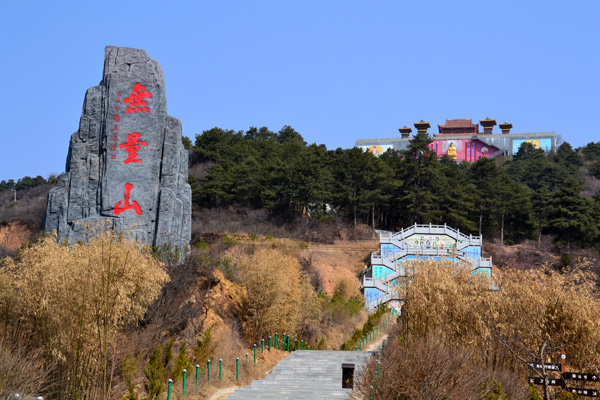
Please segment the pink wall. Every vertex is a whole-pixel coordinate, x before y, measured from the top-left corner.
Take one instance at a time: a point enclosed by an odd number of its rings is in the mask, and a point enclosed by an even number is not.
[[[496,147],[485,144],[477,140],[474,140],[470,138],[460,139],[441,139],[437,138],[430,144],[430,148],[436,152],[439,157],[447,153],[451,144],[454,144],[456,151],[456,161],[460,162],[464,160],[471,162],[473,162],[482,157],[493,154],[498,150]]]

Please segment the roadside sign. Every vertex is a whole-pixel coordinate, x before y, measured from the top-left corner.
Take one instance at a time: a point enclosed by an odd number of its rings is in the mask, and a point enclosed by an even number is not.
[[[564,379],[577,380],[589,381],[598,382],[600,377],[596,374],[589,373],[571,372],[565,372],[563,375]]]
[[[533,362],[528,362],[527,364],[532,368],[540,371],[544,368],[546,369],[544,370],[555,371],[560,371],[560,364],[548,363],[543,363],[545,364]]]
[[[565,386],[564,381],[563,379],[559,379],[547,378],[547,382],[549,386],[559,386],[563,387]],[[534,384],[539,385],[543,385],[544,383],[544,378],[542,377],[528,377],[528,382]]]
[[[576,388],[569,387],[565,390],[571,393],[577,394],[579,396],[595,397],[599,397],[600,390],[596,389]]]

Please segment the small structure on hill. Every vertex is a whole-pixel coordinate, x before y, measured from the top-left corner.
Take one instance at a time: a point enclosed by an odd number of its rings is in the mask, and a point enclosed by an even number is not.
[[[481,258],[482,236],[466,235],[446,225],[420,225],[416,224],[398,232],[378,231],[380,242],[380,249],[371,255],[370,262],[361,280],[362,288],[366,301],[366,305],[369,310],[375,309],[379,304],[388,303],[398,308],[402,301],[398,294],[398,279],[407,276],[407,266],[417,260],[447,260],[465,265],[474,273],[491,276],[492,270],[492,258]]]
[[[162,68],[156,60],[151,59],[144,50],[109,46],[105,50],[103,78],[99,85],[87,90],[78,131],[71,136],[65,172],[58,177],[58,184],[50,191],[44,225],[46,231],[56,231],[60,241],[67,239],[72,243],[87,240],[90,227],[107,226],[119,232],[126,232],[138,242],[155,246],[162,246],[182,252],[189,244],[191,237],[191,189],[188,183],[188,154],[183,146],[180,120],[167,115],[166,92]]]
[[[556,148],[556,136],[554,132],[516,133],[511,132],[513,125],[507,122],[498,124],[494,119],[487,118],[474,123],[471,119],[456,119],[446,120],[446,124],[438,124],[438,133],[432,135],[432,141],[428,147],[440,158],[445,155],[458,162],[464,161],[474,162],[481,158],[510,158],[517,153],[521,145],[525,142],[531,143],[535,148],[540,148],[547,152],[554,152]],[[411,140],[410,136],[412,129],[406,126],[398,129],[402,137],[374,139],[357,139],[355,145],[378,156],[389,149],[402,150],[407,148]],[[429,122],[421,121],[413,124],[418,133],[428,134],[428,129],[432,127]],[[493,128],[496,124],[500,127],[502,133],[493,133]],[[483,133],[479,129],[479,124],[483,129]]]

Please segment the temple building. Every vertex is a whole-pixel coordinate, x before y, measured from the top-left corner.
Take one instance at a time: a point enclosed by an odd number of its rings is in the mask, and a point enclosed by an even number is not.
[[[509,158],[516,154],[522,143],[529,142],[547,152],[554,152],[556,148],[556,136],[554,132],[529,133],[511,133],[512,124],[507,122],[498,124],[494,119],[487,118],[476,123],[469,119],[460,119],[446,120],[446,124],[438,125],[438,133],[433,135],[433,142],[428,146],[440,157],[447,155],[458,162],[464,161],[473,162],[482,157],[493,158]],[[406,149],[411,139],[412,128],[405,126],[399,129],[400,137],[380,139],[357,139],[355,145],[368,151],[378,156],[389,149],[400,150]],[[428,133],[431,126],[428,122],[421,121],[413,124],[418,132]],[[493,130],[497,124],[502,133],[494,133]]]

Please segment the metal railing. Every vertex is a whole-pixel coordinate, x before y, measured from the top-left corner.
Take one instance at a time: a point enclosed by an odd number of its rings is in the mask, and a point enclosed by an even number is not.
[[[456,239],[456,249],[461,250],[469,246],[482,246],[482,236],[480,235],[474,236],[470,234],[468,236],[453,228],[446,225],[435,225],[431,224],[427,225],[423,224],[416,224],[409,227],[405,228],[398,232],[394,233],[387,231],[377,231],[380,237],[380,244],[393,244],[400,248],[405,248],[404,241],[407,238],[413,235],[445,235]]]

